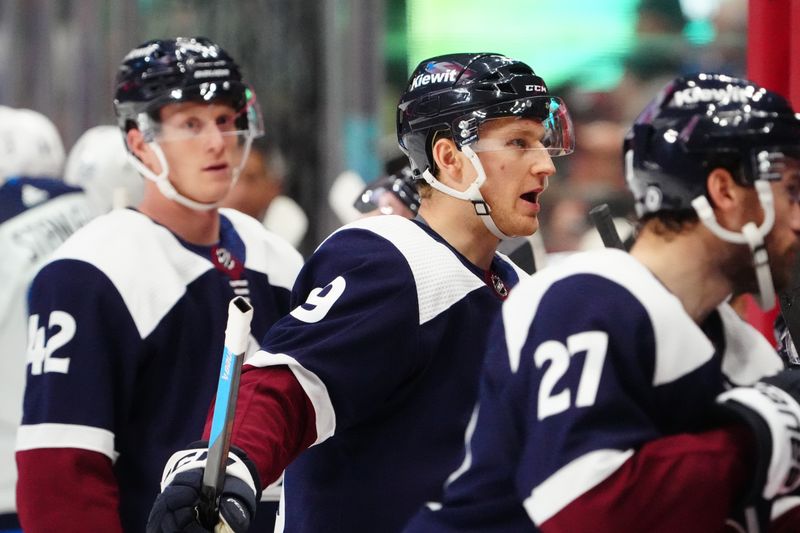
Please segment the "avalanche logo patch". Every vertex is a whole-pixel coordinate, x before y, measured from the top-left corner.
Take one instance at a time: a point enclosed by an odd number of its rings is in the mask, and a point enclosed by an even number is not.
[[[211,252],[211,259],[216,269],[226,274],[235,280],[243,279],[242,278],[244,271],[243,263],[237,258],[226,248],[213,246]]]

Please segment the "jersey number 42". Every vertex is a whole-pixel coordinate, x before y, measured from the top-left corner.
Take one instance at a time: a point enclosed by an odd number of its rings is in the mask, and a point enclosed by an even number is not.
[[[49,320],[47,326],[39,327],[39,314],[34,314],[29,317],[28,328],[28,341],[26,362],[31,364],[31,375],[39,375],[43,373],[53,372],[67,374],[71,358],[65,357],[51,357],[54,352],[65,345],[74,337],[76,330],[76,321],[69,313],[57,310],[50,313]],[[48,339],[46,333],[50,334]]]

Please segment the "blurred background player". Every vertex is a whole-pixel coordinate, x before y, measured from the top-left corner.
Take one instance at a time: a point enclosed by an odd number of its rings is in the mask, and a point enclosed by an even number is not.
[[[406,164],[392,174],[378,179],[367,185],[354,201],[354,207],[365,216],[379,214],[394,214],[412,219],[418,214],[420,203],[420,197],[415,184],[411,168]]]
[[[237,177],[253,138],[262,133],[261,115],[253,93],[243,81],[235,61],[213,41],[200,37],[148,41],[130,51],[120,64],[114,104],[133,167],[146,179],[143,198],[136,209],[118,209],[97,218],[66,241],[34,278],[30,298],[28,373],[23,418],[17,441],[19,515],[25,532],[79,531],[142,532],[164,462],[176,447],[184,446],[200,435],[218,378],[228,303],[236,294],[248,298],[255,309],[251,332],[260,338],[276,319],[288,312],[289,290],[302,263],[299,254],[287,243],[265,230],[261,224],[234,210],[218,208]]]
[[[59,133],[49,119],[36,111],[0,106],[0,246],[4,251],[4,257],[0,264],[0,278],[4,281],[0,294],[0,390],[2,394],[0,401],[0,531],[18,530],[15,502],[16,466],[14,462],[14,444],[22,410],[22,399],[25,382],[25,359],[27,324],[27,291],[37,269],[69,235],[88,221],[92,215],[90,204],[84,193],[78,188],[67,186],[60,179],[64,161],[64,149]]]
[[[417,507],[440,493],[442,482],[462,457],[463,433],[474,403],[489,323],[512,287],[524,273],[494,250],[505,235],[528,235],[538,228],[539,199],[555,169],[551,158],[572,152],[571,122],[564,101],[549,94],[546,86],[527,64],[501,55],[463,53],[436,57],[422,62],[413,72],[397,109],[397,134],[400,145],[408,155],[421,195],[418,220],[392,215],[366,217],[335,232],[310,256],[293,290],[293,311],[273,326],[243,372],[233,438],[235,462],[242,463],[244,453],[254,462],[254,470],[228,469],[222,515],[251,507],[259,486],[271,482],[287,466],[278,530],[294,531],[398,532]],[[164,490],[154,504],[147,531],[192,530],[203,461],[200,449],[178,451],[165,468]],[[233,528],[236,533],[246,532],[246,523]]]
[[[64,181],[68,184],[83,188],[93,203],[98,214],[104,214],[112,209],[138,205],[141,201],[144,193],[144,180],[133,167],[128,158],[124,138],[117,126],[101,125],[90,128],[81,135],[69,152],[64,169]]]
[[[645,531],[662,533],[678,531],[798,532],[798,497],[782,498],[800,485],[796,448],[800,432],[800,372],[787,371],[772,346],[725,302],[731,294],[757,291],[765,302],[774,303],[774,291],[787,287],[800,245],[800,120],[784,98],[745,80],[709,73],[673,79],[643,111],[627,135],[624,148],[627,176],[641,226],[630,253],[608,250],[578,254],[520,284],[506,302],[491,337],[478,405],[467,436],[467,460],[449,477],[443,503],[429,504],[405,530],[409,532],[499,531],[535,531],[533,523],[544,533]]]
[[[308,228],[308,219],[304,212],[296,202],[283,194],[284,177],[287,171],[285,159],[277,148],[272,147],[261,138],[254,141],[240,176],[223,202],[222,206],[236,209],[262,222],[266,228],[280,236],[296,247],[300,245]]]

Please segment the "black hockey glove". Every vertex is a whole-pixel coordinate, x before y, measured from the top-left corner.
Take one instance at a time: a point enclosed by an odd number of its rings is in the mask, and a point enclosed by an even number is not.
[[[175,453],[166,464],[161,484],[161,490],[150,512],[146,529],[147,533],[171,533],[180,532],[199,533],[209,531],[199,523],[197,507],[200,501],[203,473],[207,458],[208,449],[203,442],[194,443],[187,449]],[[254,516],[261,492],[258,476],[255,466],[241,450],[231,447],[223,488],[219,505],[220,523],[215,530],[236,533],[246,533]]]
[[[718,395],[717,401],[722,408],[747,424],[755,434],[757,447],[756,475],[748,495],[748,501],[752,502],[760,498],[771,500],[778,496],[790,493],[800,485],[800,371],[785,370],[775,375],[763,379],[751,387],[737,387]]]

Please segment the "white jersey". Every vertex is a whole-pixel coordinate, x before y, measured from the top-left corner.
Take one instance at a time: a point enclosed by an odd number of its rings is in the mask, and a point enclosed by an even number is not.
[[[27,291],[34,274],[57,246],[92,217],[92,211],[86,196],[81,189],[70,187],[58,180],[38,178],[14,178],[0,185],[0,247],[3,251],[3,259],[0,263],[0,277],[4,286],[0,294],[0,344],[2,351],[0,358],[0,514],[13,513],[15,509],[16,468],[14,458],[15,434],[22,414],[21,405],[25,381],[25,362],[27,327]]]

